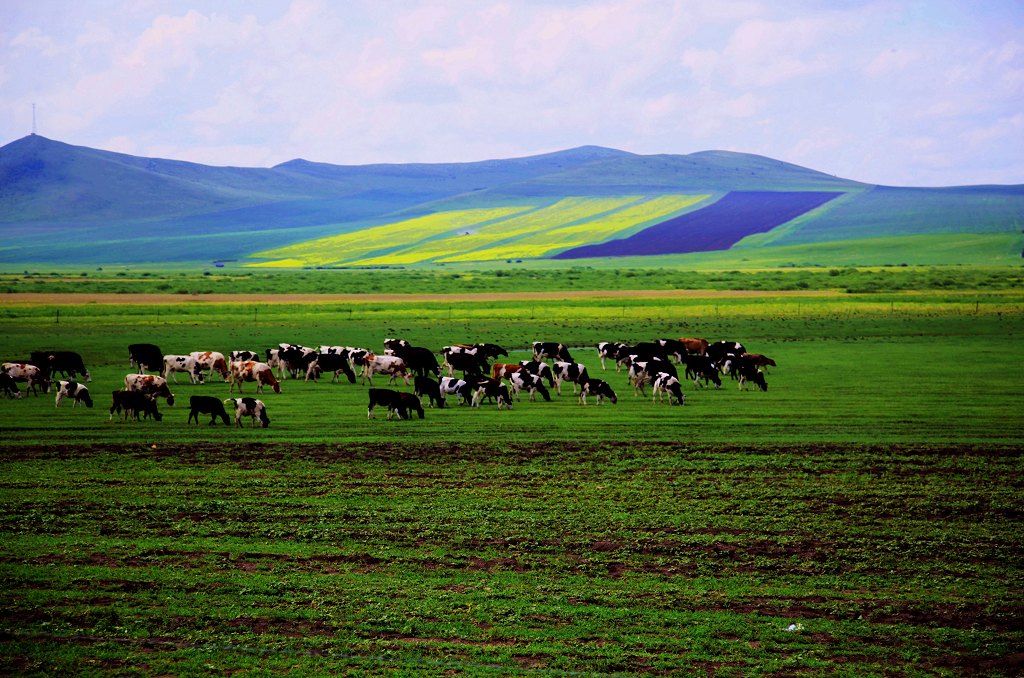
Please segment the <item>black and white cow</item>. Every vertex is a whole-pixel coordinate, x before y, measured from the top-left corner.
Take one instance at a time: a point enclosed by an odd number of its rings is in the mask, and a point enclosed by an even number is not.
[[[112,420],[115,413],[119,414],[123,413],[124,420],[133,418],[137,421],[141,418],[147,418],[151,417],[158,422],[162,420],[162,414],[158,411],[156,398],[137,391],[119,390],[112,392],[112,403],[108,420]]]
[[[606,360],[611,359],[616,362],[616,371],[619,371],[621,364],[618,359],[618,351],[626,345],[619,342],[598,342],[597,349],[602,366],[602,370],[606,370]]]
[[[555,361],[567,362],[572,363],[573,359],[568,349],[564,344],[556,342],[533,342],[532,347],[534,355],[534,360],[539,362],[546,358]]]
[[[53,379],[59,373],[63,376],[74,379],[80,374],[86,382],[91,381],[91,377],[79,353],[71,351],[32,351],[30,357],[30,362],[42,368],[48,378]]]
[[[432,407],[436,405],[439,409],[443,408],[445,404],[445,400],[441,392],[439,382],[429,377],[423,376],[416,376],[414,379],[414,392],[423,402],[423,398],[427,398],[428,405]]]
[[[452,377],[441,377],[439,381],[439,392],[441,400],[445,402],[448,395],[455,395],[458,402],[465,404],[470,403],[472,396],[472,388],[469,383],[465,380]]]
[[[547,363],[539,361],[520,361],[519,365],[526,371],[541,377],[542,379],[546,379],[550,388],[554,388],[555,383],[552,368]]]
[[[704,379],[704,386],[706,387],[709,381],[715,384],[716,389],[721,388],[721,381],[717,366],[709,356],[703,356],[688,355],[683,357],[686,365],[685,377],[693,379],[696,387],[700,387],[700,380]]]
[[[59,407],[64,398],[72,399],[74,408],[80,403],[84,404],[87,408],[93,408],[93,402],[87,387],[82,384],[69,380],[59,380],[58,385],[55,402],[55,407]]]
[[[682,386],[677,376],[672,375],[662,372],[655,377],[652,383],[653,399],[662,402],[663,397],[667,397],[670,403],[674,397],[676,405],[685,405],[685,396],[682,391]]]
[[[5,372],[0,372],[0,392],[3,392],[8,398],[21,399],[22,395],[18,386],[14,379],[10,375]]]
[[[475,391],[472,398],[471,407],[478,407],[484,397],[496,399],[498,410],[505,408],[512,409],[513,407],[508,387],[500,381],[488,378],[483,378],[475,381],[471,386]]]
[[[598,379],[588,378],[585,382],[581,383],[581,388],[579,396],[581,404],[586,405],[586,400],[588,396],[595,396],[598,405],[602,404],[603,400],[606,398],[613,404],[617,404],[617,397],[609,384],[605,381]]]
[[[507,377],[512,393],[518,402],[520,399],[520,392],[524,389],[528,391],[530,402],[535,401],[537,393],[540,393],[544,400],[550,402],[551,398],[550,393],[544,385],[543,380],[540,376],[532,373],[524,369],[520,369],[511,373]]]
[[[289,377],[297,379],[300,374],[306,375],[309,363],[313,361],[317,353],[314,349],[296,344],[281,343],[276,354],[277,360],[278,379],[284,380]]]
[[[249,397],[227,398],[222,403],[233,405],[235,409],[235,421],[238,428],[242,427],[241,419],[247,416],[251,418],[252,428],[256,428],[256,422],[258,419],[263,429],[269,427],[270,421],[266,411],[266,407],[262,400]]]
[[[406,342],[393,349],[393,354],[404,361],[408,369],[416,376],[437,378],[440,374],[440,367],[434,352],[427,348],[411,346]]]
[[[230,352],[228,362],[249,361],[258,361],[261,356],[258,352],[246,350],[235,350]]]
[[[189,402],[190,410],[187,423],[191,424],[193,420],[199,425],[199,414],[207,414],[211,415],[210,425],[215,425],[218,418],[222,420],[225,426],[230,426],[229,417],[224,407],[224,403],[217,397],[205,395],[192,395]]]
[[[736,372],[741,390],[746,390],[751,382],[761,390],[767,392],[768,386],[763,371],[751,361],[741,363],[737,368]]]
[[[144,374],[147,369],[153,372],[159,373],[163,367],[163,353],[157,345],[148,343],[137,343],[128,345],[130,360],[130,366],[138,368],[138,374]]]
[[[479,346],[453,345],[442,347],[441,354],[445,358],[441,367],[447,371],[449,376],[453,376],[456,370],[461,371],[465,377],[473,378],[477,375],[485,375],[489,370],[488,356],[485,351]]]
[[[0,365],[0,370],[9,375],[14,382],[26,382],[26,395],[30,392],[38,396],[40,389],[44,394],[49,392],[50,382],[43,369],[36,365],[30,363],[18,362],[6,362]]]
[[[579,363],[560,361],[555,361],[552,366],[552,371],[554,378],[556,392],[561,396],[561,387],[563,382],[568,381],[573,384],[573,394],[577,393],[577,385],[586,381],[589,377],[586,367]]]
[[[346,351],[342,353],[334,353],[318,352],[315,359],[308,364],[306,376],[306,382],[311,378],[315,381],[320,373],[332,373],[331,384],[339,380],[339,375],[344,374],[350,383],[355,383],[356,377],[351,365],[349,353]]]
[[[726,359],[730,356],[738,356],[746,352],[745,347],[740,342],[726,341],[713,342],[709,345],[705,353],[717,367],[721,368]]]

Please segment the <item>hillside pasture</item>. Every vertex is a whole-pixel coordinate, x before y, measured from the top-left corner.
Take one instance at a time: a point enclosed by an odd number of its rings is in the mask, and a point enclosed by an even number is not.
[[[94,409],[54,407],[52,395],[0,401],[0,572],[6,587],[0,614],[0,669],[9,674],[418,673],[468,675],[545,673],[1019,675],[1022,666],[1020,513],[1024,510],[1020,374],[1002,360],[1024,331],[1024,296],[1017,290],[970,296],[938,291],[894,294],[736,292],[522,299],[300,299],[123,303],[5,304],[0,346],[8,358],[42,347],[80,350],[93,374]],[[432,347],[455,341],[497,341],[520,359],[532,339],[558,340],[619,391],[619,404],[582,406],[569,394],[500,411],[494,406],[429,409],[424,420],[367,420],[365,386],[287,380],[281,394],[267,393],[269,429],[186,423],[189,394],[228,395],[224,382],[174,386],[178,401],[160,422],[108,422],[104,395],[128,373],[126,343],[151,339],[170,351],[269,347],[280,341],[363,345],[377,349],[388,335]],[[620,373],[600,370],[593,343],[681,335],[736,339],[778,360],[768,375],[769,392],[741,391],[727,377],[722,390],[687,388],[682,408],[633,397]]]

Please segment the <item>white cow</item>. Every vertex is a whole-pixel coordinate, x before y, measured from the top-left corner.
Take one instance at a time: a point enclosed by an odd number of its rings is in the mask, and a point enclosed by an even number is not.
[[[23,381],[27,383],[26,396],[30,391],[38,396],[37,384],[41,389],[43,393],[48,393],[50,385],[50,381],[39,367],[30,363],[18,363],[4,362],[0,368],[4,373],[8,374],[15,382],[19,382]]]
[[[194,384],[203,382],[203,375],[197,369],[195,358],[189,355],[180,355],[171,354],[163,356],[163,368],[160,375],[165,378],[171,378],[177,385],[176,373],[181,372],[189,373],[190,383]]]

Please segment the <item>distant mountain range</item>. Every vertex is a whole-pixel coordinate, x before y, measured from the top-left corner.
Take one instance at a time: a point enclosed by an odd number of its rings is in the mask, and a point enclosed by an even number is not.
[[[232,168],[133,156],[71,145],[32,134],[0,148],[0,263],[148,263],[229,260],[289,266],[405,265],[560,258],[672,255],[731,248],[744,254],[774,248],[863,241],[876,251],[883,239],[913,236],[971,237],[996,259],[1018,255],[1024,216],[1024,185],[927,188],[876,187],[756,155],[718,151],[678,155],[639,155],[593,145],[529,157],[467,163],[334,165],[297,159],[269,168]]]

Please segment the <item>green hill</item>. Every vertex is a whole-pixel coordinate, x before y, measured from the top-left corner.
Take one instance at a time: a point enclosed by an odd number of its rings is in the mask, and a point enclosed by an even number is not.
[[[866,185],[761,156],[711,150],[687,155],[639,155],[593,145],[529,157],[467,163],[335,165],[297,159],[269,168],[212,167],[194,163],[133,156],[71,145],[32,134],[0,148],[0,263],[158,263],[235,259],[289,266],[349,265],[415,265],[551,257],[570,249],[605,243],[599,251],[614,250],[617,241],[638,236],[662,222],[681,225],[668,236],[730,247],[720,255],[797,246],[803,251],[848,252],[839,242],[872,242],[864,258],[880,257],[886,238],[943,234],[947,252],[957,252],[949,240],[968,235],[974,259],[989,244],[1002,257],[1015,248],[1024,220],[1024,186],[980,186],[922,189]],[[742,236],[744,215],[728,211],[741,195],[766,195],[765,210],[778,194],[828,192],[830,199],[765,232]],[[710,236],[708,231],[727,226],[739,241]],[[698,213],[715,205],[704,219]]]

